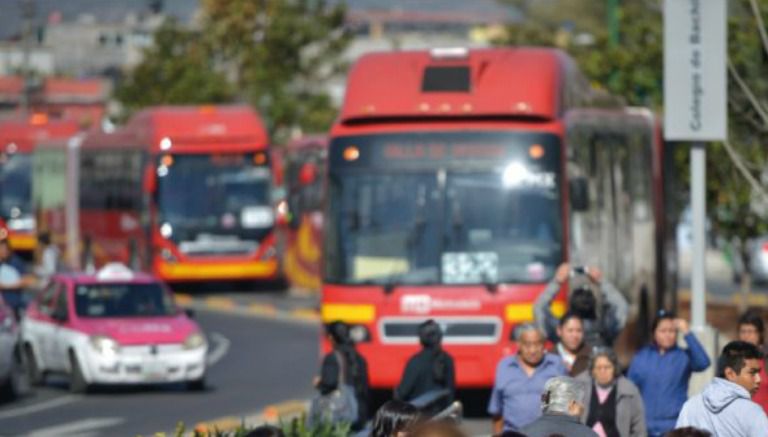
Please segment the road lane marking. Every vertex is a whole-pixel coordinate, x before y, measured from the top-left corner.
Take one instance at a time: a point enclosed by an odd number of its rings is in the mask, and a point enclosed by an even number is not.
[[[58,425],[42,428],[31,431],[28,435],[30,437],[55,437],[93,435],[98,435],[94,431],[105,428],[113,427],[123,423],[127,420],[119,417],[108,417],[106,418],[88,418],[65,423]]]
[[[191,304],[194,300],[193,296],[189,294],[183,293],[177,293],[175,294],[176,302],[180,305],[185,306]]]
[[[218,333],[215,332],[210,334],[211,341],[213,345],[212,349],[209,353],[206,359],[206,364],[209,368],[222,359],[227,353],[230,347],[231,343],[229,339]]]
[[[209,307],[221,310],[231,310],[237,306],[234,300],[228,298],[222,297],[209,297],[205,299],[205,304]]]
[[[35,413],[58,407],[75,402],[81,399],[81,396],[71,395],[67,395],[46,401],[34,404],[16,408],[0,412],[0,419],[6,419]]]

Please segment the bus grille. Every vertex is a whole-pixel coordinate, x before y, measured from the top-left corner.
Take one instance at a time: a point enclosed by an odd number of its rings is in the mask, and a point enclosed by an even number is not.
[[[501,332],[501,323],[499,319],[491,317],[485,318],[436,318],[431,318],[441,326],[443,333],[443,342],[447,344],[492,344],[498,342]],[[418,343],[418,326],[426,319],[400,318],[383,318],[380,324],[380,336],[382,343],[399,343],[403,344]]]

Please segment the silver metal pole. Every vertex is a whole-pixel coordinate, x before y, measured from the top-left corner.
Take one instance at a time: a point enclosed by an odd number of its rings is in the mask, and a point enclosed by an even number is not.
[[[82,268],[80,257],[79,210],[79,160],[80,146],[83,138],[80,134],[68,139],[66,157],[66,180],[65,213],[66,241],[66,253],[71,267],[76,270],[81,270]]]
[[[707,245],[706,240],[706,193],[705,189],[706,171],[706,143],[698,142],[693,144],[691,151],[691,193],[693,234],[691,280],[692,289],[691,300],[691,315],[692,327],[696,330],[703,329],[706,325],[706,272],[705,257]]]

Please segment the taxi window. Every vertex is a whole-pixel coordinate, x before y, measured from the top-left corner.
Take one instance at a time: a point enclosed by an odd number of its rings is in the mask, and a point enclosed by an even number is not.
[[[75,302],[76,312],[79,317],[95,318],[114,317],[146,317],[174,315],[177,311],[170,295],[157,283],[139,284],[134,283],[124,284],[109,283],[111,284],[99,284],[77,285],[75,292]]]

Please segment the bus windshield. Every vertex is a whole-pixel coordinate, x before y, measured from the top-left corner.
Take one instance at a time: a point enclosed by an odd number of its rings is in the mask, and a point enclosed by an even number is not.
[[[339,138],[331,145],[329,180],[329,220],[326,247],[326,280],[331,283],[401,285],[518,283],[542,282],[551,277],[562,258],[562,226],[559,187],[559,141],[555,135],[535,133],[496,132],[434,132],[419,134],[394,134]]]
[[[4,160],[0,165],[0,215],[6,219],[18,219],[31,213],[31,182],[32,158],[30,154],[22,153],[4,155]]]
[[[195,239],[200,233],[226,234],[253,237],[265,234],[273,227],[274,218],[270,200],[271,173],[268,166],[253,164],[253,154],[235,154],[219,155],[198,154],[194,155],[166,155],[161,158],[157,169],[158,181],[158,206],[162,223],[167,224],[173,229],[173,240]]]

